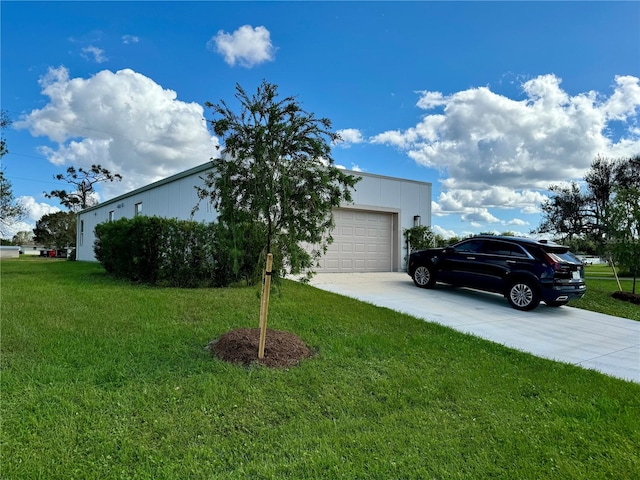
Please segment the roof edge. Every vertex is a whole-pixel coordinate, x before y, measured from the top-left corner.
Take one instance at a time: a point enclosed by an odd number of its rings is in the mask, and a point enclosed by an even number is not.
[[[86,213],[111,204],[116,203],[133,195],[142,193],[146,191],[191,175],[204,172],[208,170],[212,167],[212,160],[205,163],[149,184],[130,191],[123,194],[82,210],[77,213]],[[400,180],[413,183],[431,186],[432,182],[426,182],[403,178],[399,177],[395,177],[345,169],[340,169],[352,175],[357,176],[364,176],[392,180]]]

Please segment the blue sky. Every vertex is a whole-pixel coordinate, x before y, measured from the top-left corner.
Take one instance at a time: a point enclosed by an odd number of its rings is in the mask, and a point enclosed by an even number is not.
[[[43,192],[65,186],[52,178],[70,166],[87,167],[96,162],[123,176],[123,182],[105,185],[98,193],[101,201],[208,161],[219,141],[208,131],[204,120],[212,116],[203,103],[224,100],[233,107],[236,82],[252,93],[263,79],[278,85],[282,96],[295,95],[307,110],[331,120],[344,141],[333,148],[335,163],[348,169],[433,183],[433,230],[446,236],[492,231],[526,234],[540,224],[539,208],[550,184],[579,180],[597,155],[615,158],[640,154],[640,2],[23,2],[1,2],[1,101],[14,123],[5,133],[10,153],[2,159],[2,168],[30,215],[13,230],[29,230],[40,217],[61,207],[52,199],[44,198]]]

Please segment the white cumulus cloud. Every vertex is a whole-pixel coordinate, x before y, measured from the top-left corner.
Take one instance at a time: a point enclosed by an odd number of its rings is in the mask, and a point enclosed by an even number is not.
[[[208,48],[222,55],[226,63],[233,66],[237,63],[244,67],[249,68],[265,62],[274,60],[276,50],[271,41],[270,37],[270,33],[264,26],[260,26],[253,28],[249,25],[244,25],[232,33],[228,33],[221,30],[207,43]]]
[[[483,190],[461,189],[453,189],[441,192],[438,198],[438,203],[443,210],[450,211],[460,211],[466,207],[492,207],[513,208],[522,210],[529,207],[532,203],[538,205],[548,198],[538,191],[530,190],[519,191],[507,187],[497,186],[493,186]]]
[[[524,226],[529,224],[529,223],[521,219],[515,218],[514,219],[507,221],[503,224],[507,225],[512,226],[514,225],[517,226]]]
[[[470,209],[465,209],[465,213],[463,213],[461,217],[462,221],[467,222],[471,222],[475,226],[480,225],[484,223],[498,223],[501,221],[494,216],[485,208],[472,208]]]
[[[139,37],[132,35],[129,34],[122,36],[122,40],[123,44],[134,44],[139,43]]]
[[[176,92],[163,88],[148,77],[129,69],[113,72],[106,69],[89,78],[70,78],[66,67],[51,68],[40,80],[42,92],[49,100],[43,108],[34,110],[15,123],[16,128],[27,128],[33,136],[44,136],[57,144],[54,148],[44,146],[39,150],[53,163],[58,165],[90,168],[92,164],[98,164],[114,173],[122,174],[123,181],[102,184],[102,198],[107,199],[206,162],[216,154],[218,140],[208,132],[202,105],[178,101]]]
[[[363,143],[364,139],[362,133],[357,129],[343,129],[336,132],[341,138],[334,143],[337,145],[347,148],[352,144],[356,144]]]
[[[60,207],[53,206],[46,203],[37,202],[33,196],[22,196],[16,200],[26,209],[26,217],[25,219],[29,225],[33,224],[41,218],[42,216],[61,211]]]
[[[549,73],[521,83],[523,98],[515,100],[491,91],[488,87],[472,88],[446,95],[439,92],[421,91],[417,106],[427,112],[416,125],[406,129],[386,131],[372,137],[370,143],[385,144],[403,151],[418,164],[438,170],[441,175],[442,193],[434,205],[433,214],[461,213],[463,220],[476,224],[497,222],[497,218],[489,212],[488,208],[515,209],[528,214],[536,212],[549,185],[568,179],[581,179],[597,154],[612,158],[631,156],[640,153],[640,133],[638,113],[640,109],[640,80],[633,76],[616,76],[609,95],[592,91],[571,95],[561,88],[561,78]],[[615,138],[611,133],[613,120],[622,124],[622,133]]]
[[[97,63],[104,63],[109,59],[105,55],[104,50],[94,46],[89,46],[81,49],[81,54],[85,59],[94,61]]]
[[[434,234],[439,235],[445,239],[450,239],[448,238],[456,237],[457,235],[455,231],[448,229],[446,229],[438,225],[432,225],[432,230]]]

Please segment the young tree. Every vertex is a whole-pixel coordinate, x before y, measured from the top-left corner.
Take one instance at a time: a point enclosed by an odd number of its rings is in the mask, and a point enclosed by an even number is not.
[[[277,86],[264,81],[251,97],[237,84],[235,98],[240,102],[240,113],[236,114],[223,100],[218,104],[206,103],[216,117],[209,122],[213,131],[224,143],[223,156],[212,160],[212,169],[204,179],[204,187],[197,189],[200,200],[209,199],[219,213],[219,223],[227,228],[232,250],[242,243],[244,232],[259,229],[262,233],[262,252],[252,252],[256,263],[269,252],[274,254],[275,270],[282,274],[297,274],[306,271],[309,277],[318,259],[332,240],[330,232],[333,225],[332,210],[344,201],[351,201],[351,190],[360,178],[345,173],[336,167],[331,156],[331,143],[339,137],[331,131],[331,122],[325,118],[318,118],[302,109],[294,97],[278,98]],[[302,247],[303,243],[309,247],[310,251]]]
[[[27,213],[25,207],[19,202],[15,200],[11,183],[4,174],[4,170],[0,169],[0,235],[4,236],[9,233],[13,224],[23,218]],[[0,160],[8,151],[4,137],[4,130],[12,123],[5,111],[0,111]]]
[[[81,167],[77,169],[72,166],[67,169],[66,174],[57,174],[54,178],[68,183],[75,186],[75,190],[71,192],[64,190],[54,190],[48,193],[43,194],[48,198],[58,198],[61,204],[70,210],[76,212],[96,204],[91,195],[94,191],[94,187],[97,183],[119,181],[123,180],[120,174],[113,174],[108,170],[99,165],[93,164],[89,170],[86,170]]]
[[[618,264],[629,271],[633,278],[632,293],[636,293],[636,281],[640,271],[640,155],[618,162],[614,171],[615,185],[614,191],[615,195],[609,207],[610,216],[609,229],[609,244],[612,255]]]
[[[609,244],[613,256],[617,263],[629,271],[633,278],[632,293],[636,293],[636,280],[640,272],[640,188],[627,188],[617,187],[615,197],[610,207],[611,221]]]
[[[58,212],[45,215],[36,222],[36,226],[34,230],[34,239],[37,243],[51,247],[58,248],[66,248],[75,246],[76,240],[76,214],[73,212]]]

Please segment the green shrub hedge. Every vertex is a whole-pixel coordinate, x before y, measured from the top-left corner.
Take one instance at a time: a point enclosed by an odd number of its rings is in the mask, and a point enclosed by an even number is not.
[[[134,281],[163,286],[182,287],[215,287],[224,286],[242,280],[252,284],[261,277],[258,262],[260,255],[260,240],[252,229],[235,226],[236,234],[231,237],[228,230],[215,223],[205,223],[156,217],[139,216],[132,219],[123,219],[97,225],[95,230],[96,238],[94,249],[96,256],[108,273]]]

